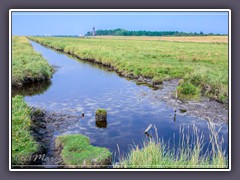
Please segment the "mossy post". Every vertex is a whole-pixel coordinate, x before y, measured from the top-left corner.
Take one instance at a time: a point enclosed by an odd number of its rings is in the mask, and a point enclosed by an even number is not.
[[[95,112],[95,116],[96,122],[107,122],[107,111],[104,109],[97,109],[96,114]]]

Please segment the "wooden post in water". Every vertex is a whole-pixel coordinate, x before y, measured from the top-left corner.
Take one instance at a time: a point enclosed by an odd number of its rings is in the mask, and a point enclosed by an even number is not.
[[[145,134],[148,133],[149,130],[151,129],[152,125],[151,123],[146,129],[145,132]]]
[[[177,102],[178,94],[176,89],[175,94],[175,113],[177,110]]]
[[[147,132],[152,128],[152,124],[151,124],[146,128],[145,133],[150,139],[151,141],[152,136]]]
[[[176,89],[175,94],[175,106],[174,119],[174,123],[176,121],[176,117],[177,107],[177,102],[178,94]]]

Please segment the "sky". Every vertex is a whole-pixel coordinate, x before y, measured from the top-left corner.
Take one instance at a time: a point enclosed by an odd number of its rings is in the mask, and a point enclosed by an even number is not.
[[[12,12],[12,35],[83,35],[92,30],[93,26],[97,29],[111,29],[122,28],[128,30],[136,30],[159,31],[170,31],[193,32],[197,32],[221,34],[228,34],[228,12]]]

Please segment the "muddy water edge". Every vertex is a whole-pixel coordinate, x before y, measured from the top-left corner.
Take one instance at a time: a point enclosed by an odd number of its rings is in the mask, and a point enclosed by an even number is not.
[[[55,168],[61,163],[61,159],[56,153],[54,141],[57,136],[67,134],[82,134],[89,137],[92,145],[106,147],[112,152],[114,161],[118,161],[119,157],[127,154],[133,144],[141,144],[145,138],[144,131],[149,124],[154,124],[158,130],[158,136],[162,139],[169,142],[171,146],[177,142],[180,136],[179,128],[188,128],[194,125],[198,127],[206,137],[205,141],[209,142],[208,133],[208,120],[213,122],[222,129],[218,134],[225,139],[223,146],[228,152],[228,108],[222,104],[204,97],[198,102],[189,101],[187,102],[180,101],[174,98],[173,94],[179,81],[175,79],[169,81],[165,81],[161,84],[153,84],[150,79],[142,77],[135,77],[131,74],[125,74],[116,71],[108,65],[95,64],[94,60],[90,59],[77,59],[71,55],[64,54],[31,41],[31,43],[36,51],[40,52],[43,56],[52,65],[58,67],[56,72],[50,82],[32,85],[19,89],[13,91],[13,94],[21,94],[25,96],[25,100],[29,105],[35,109],[41,109],[42,113],[36,114],[32,117],[34,124],[32,132],[37,141],[41,143],[44,156],[39,158],[43,168]],[[106,127],[98,127],[95,122],[94,112],[98,108],[103,108],[107,109],[108,115],[108,123]],[[118,152],[117,145],[120,147],[121,152]],[[84,111],[85,117],[80,116]]]

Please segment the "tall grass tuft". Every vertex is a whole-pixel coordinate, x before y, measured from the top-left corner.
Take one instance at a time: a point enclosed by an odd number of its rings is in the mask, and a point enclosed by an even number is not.
[[[32,123],[31,118],[31,110],[24,101],[22,96],[16,95],[18,96],[13,97],[12,100],[12,130],[11,128],[12,136],[12,165],[22,165],[27,164],[30,162],[31,158],[34,153],[38,152],[39,148],[39,146],[35,140],[34,139],[30,132],[30,128]]]
[[[130,153],[124,157],[120,157],[120,161],[114,164],[114,168],[228,168],[228,161],[224,151],[222,148],[222,140],[218,136],[218,132],[213,124],[209,124],[208,128],[210,133],[210,138],[209,147],[209,151],[203,152],[204,141],[204,137],[203,135],[196,126],[193,126],[193,135],[190,135],[189,130],[186,134],[183,128],[179,129],[182,135],[179,139],[178,147],[171,147],[166,143],[158,138],[157,131],[155,127],[155,132],[156,136],[147,140],[143,141],[143,147],[139,148],[136,144],[135,147],[131,149]]]

